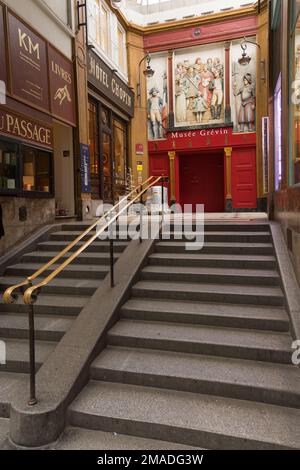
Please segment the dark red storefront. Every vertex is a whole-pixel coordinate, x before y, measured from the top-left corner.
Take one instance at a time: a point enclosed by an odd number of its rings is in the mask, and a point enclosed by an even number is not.
[[[257,210],[256,161],[256,133],[240,134],[233,134],[230,127],[217,128],[201,129],[189,131],[176,131],[168,133],[166,140],[155,141],[149,142],[149,152],[150,174],[155,176],[163,174],[169,177],[168,191],[170,203],[192,204],[195,211],[195,204],[205,204],[205,212],[218,212],[236,210]]]

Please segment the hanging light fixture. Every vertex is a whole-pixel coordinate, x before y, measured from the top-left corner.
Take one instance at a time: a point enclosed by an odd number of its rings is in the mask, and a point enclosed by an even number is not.
[[[248,55],[247,54],[247,45],[245,39],[244,40],[241,45],[241,49],[243,50],[242,56],[238,61],[240,65],[244,66],[248,65],[251,61],[251,57]]]

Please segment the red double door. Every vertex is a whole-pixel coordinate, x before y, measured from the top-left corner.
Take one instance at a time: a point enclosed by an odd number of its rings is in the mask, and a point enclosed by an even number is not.
[[[196,204],[204,204],[204,208],[205,212],[223,212],[225,203],[224,190],[224,151],[212,152],[193,154],[186,154],[179,157],[180,163],[180,196],[181,204],[191,204],[193,212],[196,210]]]

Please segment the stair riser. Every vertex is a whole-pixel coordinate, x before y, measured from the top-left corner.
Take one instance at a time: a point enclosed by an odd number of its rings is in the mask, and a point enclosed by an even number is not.
[[[244,346],[230,346],[222,344],[220,345],[216,344],[179,341],[152,338],[150,339],[113,335],[109,333],[107,339],[109,345],[122,347],[139,348],[179,352],[193,354],[200,354],[225,357],[277,363],[286,364],[291,364],[291,353],[287,351],[279,350],[251,348]]]
[[[83,307],[78,307],[74,306],[70,307],[64,306],[48,306],[35,304],[34,307],[34,313],[37,314],[51,315],[66,316],[77,316],[81,311]],[[24,304],[4,304],[0,303],[0,312],[17,313],[28,313],[28,306]]]
[[[106,256],[108,257],[98,258],[92,256],[88,257],[79,257],[72,261],[73,266],[74,264],[95,265],[109,265],[110,263],[110,259],[108,255]],[[49,257],[42,254],[42,251],[40,255],[33,256],[31,255],[24,255],[22,258],[22,262],[27,263],[40,263],[44,264],[48,263],[49,259]],[[117,261],[118,257],[115,256],[115,262]],[[63,261],[67,259],[66,257],[62,258]]]
[[[251,260],[217,259],[202,259],[184,258],[186,259],[155,258],[150,256],[148,259],[148,263],[151,265],[171,266],[204,267],[212,267],[246,269],[276,269],[276,260],[268,261],[264,260],[260,261],[255,260]]]
[[[5,402],[0,402],[0,418],[9,418],[10,416],[10,403]]]
[[[69,424],[79,427],[113,433],[129,435],[146,438],[158,439],[169,442],[175,442],[180,444],[209,449],[223,449],[234,450],[243,449],[272,450],[281,449],[280,446],[265,442],[260,442],[208,432],[158,424],[150,421],[138,421],[102,416],[97,416],[74,411],[70,411],[68,415]]]
[[[81,234],[79,233],[75,237],[72,233],[68,234],[63,234],[55,233],[50,235],[50,241],[66,241],[70,242],[74,240]],[[119,237],[118,233],[115,240],[116,241],[130,241],[131,239],[130,235]],[[82,241],[86,241],[90,239],[91,238],[91,234],[85,236],[80,240]],[[108,237],[105,239],[97,238],[96,241],[109,241]]]
[[[223,242],[228,243],[232,242],[239,243],[271,243],[271,235],[265,234],[251,234],[247,235],[239,233],[232,233],[228,234],[220,232],[215,234],[205,233],[204,242],[217,242],[221,243]],[[175,236],[174,234],[170,234],[170,236],[166,236],[162,239],[164,240],[183,241],[192,242],[195,240],[187,238],[183,233],[182,237]]]
[[[214,231],[212,232],[218,231],[222,232],[226,231],[235,232],[270,232],[270,226],[267,224],[236,224],[224,223],[220,224],[216,223],[209,223],[205,225],[205,230],[208,231]],[[171,232],[175,231],[175,232],[183,230],[184,228],[188,231],[195,230],[197,229],[199,232],[199,223],[197,227],[194,222],[192,223],[185,223],[180,224],[176,223],[170,223],[169,228]],[[167,230],[167,228],[164,229]]]
[[[12,328],[0,328],[0,337],[4,338],[19,339],[29,339],[29,330],[18,329]],[[63,337],[65,333],[63,332],[43,331],[35,329],[35,339],[40,340],[52,342],[56,342],[60,341]]]
[[[107,270],[98,272],[88,271],[80,271],[80,265],[77,265],[78,269],[70,271],[66,270],[62,272],[58,275],[58,278],[63,278],[86,279],[93,279],[93,280],[97,279],[101,280],[105,277],[108,272],[108,266]],[[20,267],[16,268],[12,267],[8,267],[5,272],[5,275],[13,277],[14,276],[18,276],[27,277],[32,275],[33,271],[29,270],[25,267]],[[53,270],[49,269],[44,271],[45,276],[51,274]]]
[[[141,274],[141,280],[147,280],[158,281],[160,280],[165,281],[201,283],[213,283],[232,284],[255,285],[278,286],[280,283],[278,277],[262,276],[259,275],[255,276],[224,275],[208,274],[177,273],[161,273],[157,272],[153,273],[152,272],[142,271]]]
[[[4,365],[0,365],[0,372],[22,373],[29,374],[29,361],[6,361],[8,362]],[[36,372],[39,372],[38,371],[42,365],[41,363],[37,362],[36,363]],[[28,347],[28,358],[29,356],[29,345]],[[29,394],[29,389],[28,392]]]
[[[75,295],[82,296],[92,296],[96,290],[96,288],[87,286],[80,287],[64,286],[54,286],[48,285],[42,288],[43,295],[44,294],[64,295],[77,296]],[[7,288],[12,286],[4,283],[0,285],[0,292],[5,292],[3,291]],[[101,273],[102,275],[102,280],[105,276],[105,273]]]
[[[83,232],[89,228],[90,226],[91,225],[83,224],[63,224],[61,227],[61,231],[70,231]],[[122,232],[126,231],[128,225],[124,224],[122,225],[118,225],[117,223],[114,228],[117,232],[120,230]],[[90,232],[94,234],[95,228]],[[269,228],[265,228],[265,231],[269,230],[267,229]]]
[[[85,253],[109,253],[110,251],[110,247],[108,242],[105,246],[97,246],[91,245],[85,249]],[[56,245],[47,244],[43,245],[39,244],[37,248],[38,251],[49,251],[47,252],[56,251],[58,253],[63,250],[66,246]],[[125,250],[126,246],[119,245],[115,244],[114,247],[114,251],[117,253],[121,253]],[[72,248],[71,248],[70,252],[75,252],[80,246],[81,245],[77,245]]]
[[[284,298],[280,296],[269,296],[259,295],[230,293],[204,292],[195,292],[173,291],[161,291],[149,289],[145,289],[133,287],[132,292],[133,296],[141,298],[164,299],[171,300],[169,299],[189,301],[200,301],[228,303],[243,304],[278,306],[283,306],[284,302]]]
[[[139,311],[122,308],[121,313],[122,318],[126,319],[150,321],[172,322],[177,323],[200,325],[214,326],[218,327],[239,328],[276,331],[281,332],[289,332],[289,325],[288,321],[268,320],[261,320],[249,318],[220,317],[209,315],[197,315],[182,313],[171,312]]]
[[[91,379],[109,382],[119,383],[138,386],[143,386],[195,393],[205,394],[230,398],[254,401],[283,406],[300,408],[300,391],[298,395],[294,394],[283,393],[275,390],[238,384],[234,382],[230,383],[215,381],[189,379],[180,377],[174,377],[143,373],[145,374],[120,370],[102,369],[98,367],[91,367]]]
[[[224,254],[247,255],[273,255],[274,251],[272,247],[265,247],[267,248],[253,246],[251,247],[228,247],[224,246],[216,247],[212,247],[204,245],[202,249],[198,253],[205,254]],[[179,246],[155,245],[155,252],[160,253],[177,253],[184,254],[189,253],[186,249],[184,240]]]

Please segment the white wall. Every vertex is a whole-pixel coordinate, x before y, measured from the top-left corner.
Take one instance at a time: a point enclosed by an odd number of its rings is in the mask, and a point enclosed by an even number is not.
[[[67,6],[68,0],[4,0],[5,3],[30,25],[39,32],[50,42],[70,59],[72,58],[72,38],[74,37],[74,33],[67,24]]]

